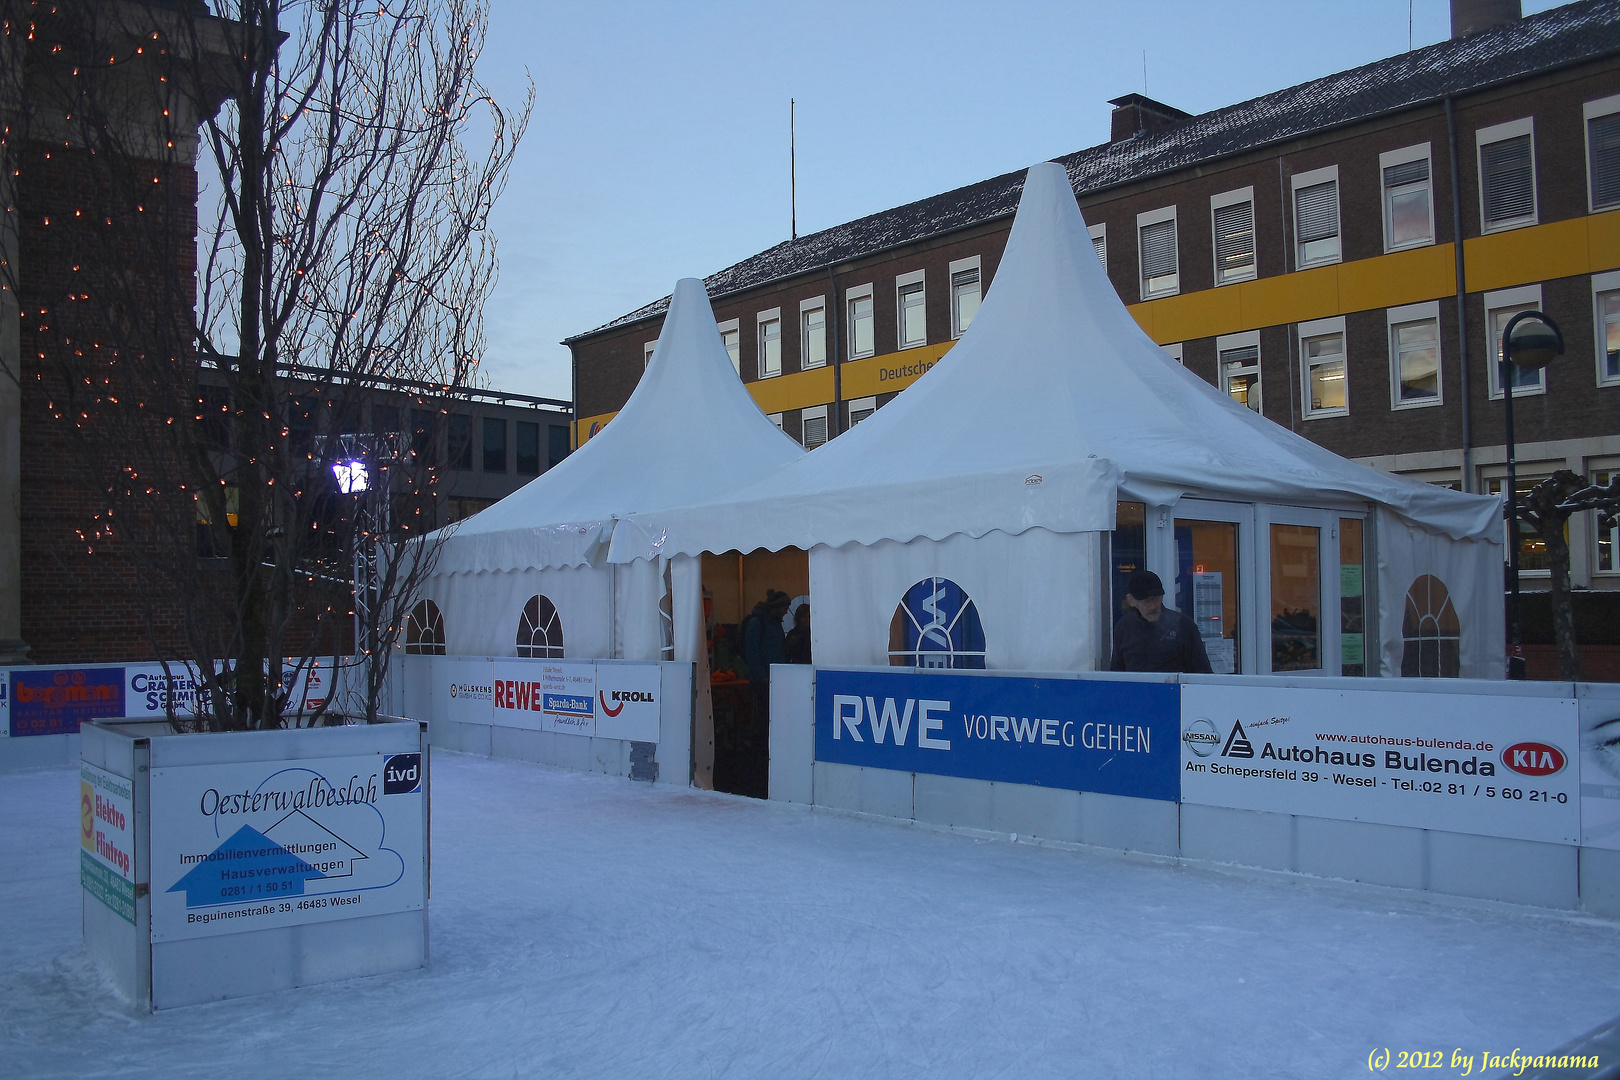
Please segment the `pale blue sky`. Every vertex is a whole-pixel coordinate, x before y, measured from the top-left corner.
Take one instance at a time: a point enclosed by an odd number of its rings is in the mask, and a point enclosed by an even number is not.
[[[728,0],[695,3],[606,0],[578,3],[492,0],[491,31],[479,72],[502,103],[521,101],[526,69],[539,91],[534,116],[494,220],[502,264],[500,280],[485,313],[490,344],[484,373],[494,388],[570,398],[569,352],[561,342],[669,293],[678,277],[707,275],[789,237],[788,100],[797,99],[798,229],[803,234],[1106,141],[1112,97],[1143,90],[1143,50],[1148,95],[1194,114],[1407,50],[1409,0],[1265,0],[1024,3]],[[1449,36],[1448,0],[1411,0],[1412,43],[1419,48]],[[1523,0],[1526,15],[1558,5],[1548,0]]]

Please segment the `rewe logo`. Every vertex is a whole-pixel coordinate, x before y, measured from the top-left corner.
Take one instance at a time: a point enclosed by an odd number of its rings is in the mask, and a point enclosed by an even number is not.
[[[1502,752],[1501,759],[1507,767],[1521,774],[1540,777],[1554,774],[1562,770],[1566,763],[1566,758],[1562,751],[1552,745],[1536,742],[1523,742],[1508,747]]]
[[[385,762],[383,794],[388,795],[412,793],[420,790],[421,778],[421,753],[416,753],[390,755]]]
[[[1254,759],[1255,753],[1252,744],[1246,737],[1240,721],[1234,721],[1234,726],[1222,750],[1222,756],[1246,759]]]

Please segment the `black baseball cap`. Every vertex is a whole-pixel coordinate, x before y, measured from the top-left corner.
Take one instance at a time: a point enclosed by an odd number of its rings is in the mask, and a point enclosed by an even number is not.
[[[1132,573],[1129,579],[1127,590],[1128,594],[1138,600],[1144,600],[1157,597],[1161,597],[1165,594],[1165,590],[1159,577],[1154,572],[1143,570],[1137,570]]]

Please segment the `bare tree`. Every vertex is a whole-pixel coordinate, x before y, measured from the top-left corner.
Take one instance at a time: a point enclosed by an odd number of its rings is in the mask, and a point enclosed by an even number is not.
[[[497,269],[487,222],[532,109],[533,95],[514,113],[499,109],[473,73],[488,23],[481,0],[175,0],[4,1],[8,30],[27,25],[5,138],[17,175],[16,230],[26,248],[31,231],[57,227],[52,247],[71,254],[60,281],[11,276],[25,310],[22,385],[59,422],[65,458],[99,501],[80,541],[113,546],[129,560],[159,657],[195,663],[210,692],[205,726],[229,730],[283,725],[313,658],[355,648],[363,658],[363,711],[374,717],[404,610],[432,567],[432,548],[401,542],[432,529],[445,392],[473,384],[483,344],[481,310]],[[331,468],[337,451],[367,461],[368,495],[340,491]],[[351,588],[359,590],[361,624],[352,632]]]
[[[1518,503],[1518,517],[1536,531],[1546,546],[1551,576],[1550,599],[1560,680],[1578,681],[1580,677],[1578,645],[1571,592],[1569,547],[1566,535],[1568,521],[1575,514],[1589,510],[1597,512],[1599,529],[1613,529],[1620,514],[1620,476],[1615,477],[1608,486],[1591,485],[1575,472],[1560,470],[1538,484]]]

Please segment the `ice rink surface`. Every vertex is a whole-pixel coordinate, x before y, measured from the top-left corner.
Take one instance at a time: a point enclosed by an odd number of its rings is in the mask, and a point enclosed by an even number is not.
[[[987,839],[442,752],[435,754],[430,969],[140,1016],[118,1002],[80,952],[76,771],[0,776],[0,1077],[660,1078],[1331,1077],[1366,1075],[1369,1050],[1548,1051],[1620,1013],[1620,924],[1490,905],[1445,904],[1368,888],[1179,868],[1101,853]]]

